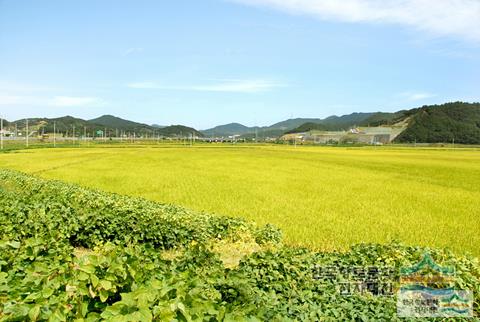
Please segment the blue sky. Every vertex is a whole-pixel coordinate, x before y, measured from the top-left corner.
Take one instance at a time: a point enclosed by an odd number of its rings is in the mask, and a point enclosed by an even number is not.
[[[248,125],[266,125],[292,117],[324,117],[362,111],[390,111],[455,100],[480,101],[480,1],[476,0],[383,0],[189,0],[137,1],[90,0],[54,1],[0,0],[0,114],[10,120],[26,117],[71,115],[89,119],[106,113],[150,124],[186,124],[200,129],[231,122],[238,122]]]

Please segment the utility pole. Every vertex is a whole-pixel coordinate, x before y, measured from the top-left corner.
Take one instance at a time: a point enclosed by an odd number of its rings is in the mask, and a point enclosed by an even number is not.
[[[455,138],[453,138],[452,140],[453,150],[455,147]]]
[[[26,147],[29,147],[29,122],[27,118],[26,121]]]
[[[72,144],[75,144],[75,127],[76,126],[72,125],[73,129],[72,140]]]
[[[87,141],[87,135],[86,126],[84,126],[84,143],[88,142]]]
[[[17,139],[18,132],[17,129],[17,123],[15,123],[15,139]]]
[[[54,148],[56,147],[56,122],[54,121],[53,127],[54,126],[53,130],[54,132],[53,134]]]

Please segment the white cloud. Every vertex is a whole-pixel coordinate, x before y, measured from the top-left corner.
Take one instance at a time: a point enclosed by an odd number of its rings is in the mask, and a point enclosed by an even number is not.
[[[408,101],[418,101],[423,100],[429,98],[435,97],[436,95],[431,93],[425,92],[405,92],[398,95],[402,98]]]
[[[287,85],[276,81],[260,79],[243,80],[233,79],[227,79],[221,80],[213,84],[181,86],[171,86],[159,84],[160,83],[146,82],[134,83],[128,84],[128,87],[138,89],[149,89],[172,90],[197,91],[212,92],[222,92],[245,93],[255,93],[268,91],[280,87],[284,87]]]
[[[98,98],[94,97],[83,97],[61,96],[55,96],[51,101],[51,105],[61,107],[68,107],[91,106],[101,106],[105,104],[106,103],[102,100]]]
[[[140,47],[131,47],[133,48],[128,48],[128,49],[124,51],[123,56],[127,56],[135,53],[140,53],[144,51],[144,48]]]
[[[334,20],[355,23],[367,22],[372,23],[387,23],[404,25],[436,35],[445,36],[453,36],[480,42],[480,0],[475,0],[229,0],[231,1],[250,5],[270,7],[295,14],[307,14],[326,20]]]

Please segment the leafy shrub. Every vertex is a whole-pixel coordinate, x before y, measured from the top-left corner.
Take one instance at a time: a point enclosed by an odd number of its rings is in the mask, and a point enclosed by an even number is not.
[[[264,244],[270,242],[276,243],[280,243],[282,239],[282,233],[280,229],[270,224],[268,224],[258,230],[255,235],[255,241],[259,244]]]

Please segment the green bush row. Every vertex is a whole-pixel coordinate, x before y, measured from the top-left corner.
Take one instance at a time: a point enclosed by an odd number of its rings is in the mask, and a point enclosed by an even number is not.
[[[279,230],[269,225],[261,229],[243,219],[212,215],[191,211],[177,206],[157,203],[140,198],[128,197],[79,187],[79,186],[60,182],[43,180],[8,170],[0,170],[0,215],[4,221],[0,230],[0,234],[13,236],[15,238],[23,238],[48,235],[55,239],[68,239],[71,245],[89,248],[108,242],[120,244],[131,243],[151,243],[155,248],[166,249],[187,245],[193,241],[205,242],[211,239],[235,238],[239,233],[246,232],[256,236],[260,243],[281,241]]]

